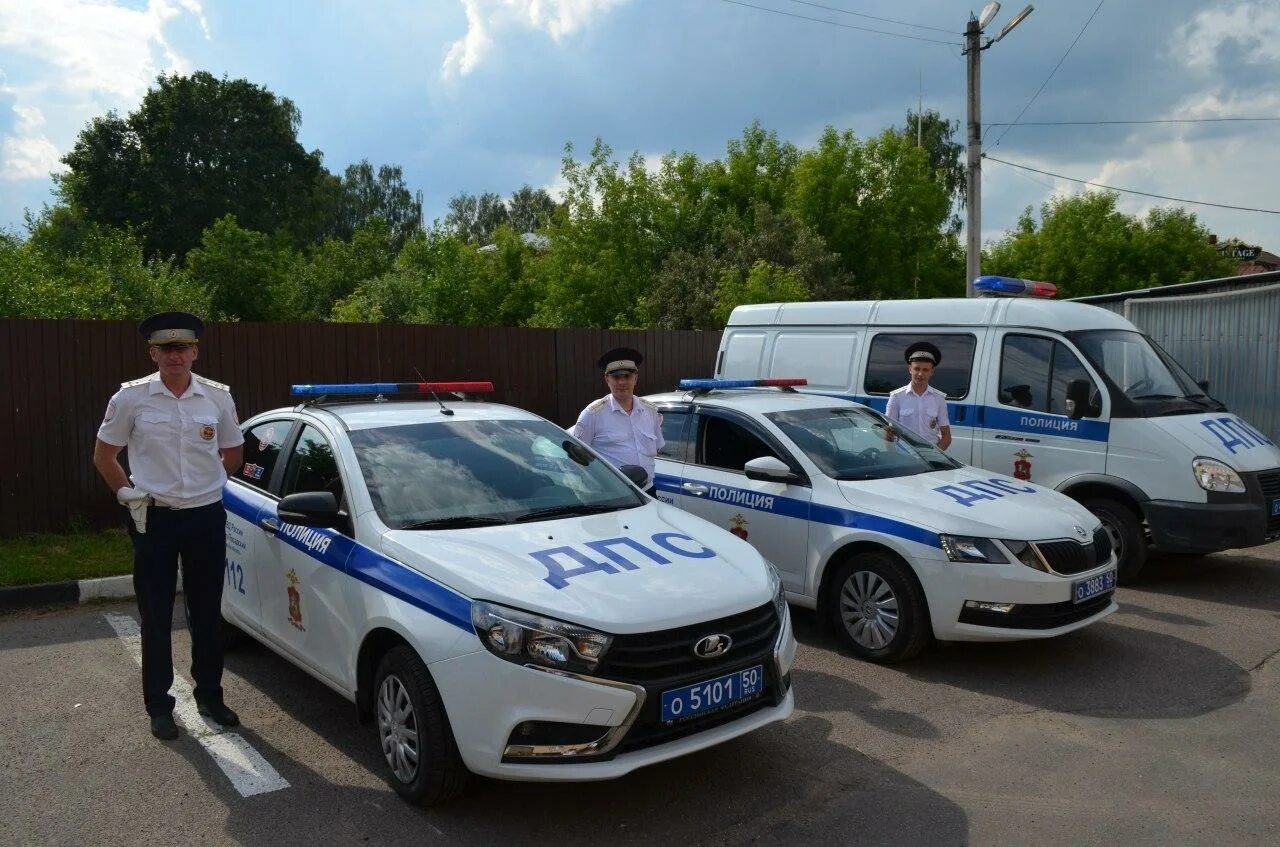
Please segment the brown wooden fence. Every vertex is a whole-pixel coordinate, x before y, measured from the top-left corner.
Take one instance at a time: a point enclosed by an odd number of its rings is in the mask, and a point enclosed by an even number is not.
[[[567,427],[584,405],[606,391],[594,362],[606,348],[621,345],[634,346],[645,354],[640,391],[669,390],[681,376],[711,376],[719,332],[492,328],[334,324],[219,323],[207,327],[195,372],[230,385],[242,419],[267,409],[290,404],[289,385],[296,383],[376,381],[418,381],[419,372],[426,379],[492,379],[497,401],[525,408]],[[91,465],[93,442],[108,399],[122,381],[146,375],[154,369],[133,322],[0,319],[0,537],[113,525],[117,519],[115,503]]]

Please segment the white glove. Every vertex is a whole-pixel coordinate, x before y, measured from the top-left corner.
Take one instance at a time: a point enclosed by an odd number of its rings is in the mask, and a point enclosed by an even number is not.
[[[146,521],[147,511],[152,501],[152,496],[145,491],[125,486],[116,491],[117,501],[129,509],[138,534],[146,534]]]

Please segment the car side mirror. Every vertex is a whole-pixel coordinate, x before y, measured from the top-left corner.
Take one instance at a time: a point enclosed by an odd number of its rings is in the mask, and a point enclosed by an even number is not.
[[[785,484],[800,482],[800,477],[796,474],[782,461],[772,456],[766,456],[750,460],[744,464],[744,472],[748,479]]]
[[[325,491],[313,491],[311,492],[298,492],[284,497],[277,506],[277,516],[283,522],[305,526],[321,528],[336,528],[342,526],[346,519],[339,510],[337,500],[333,493]]]
[[[1208,379],[1201,379],[1196,383],[1202,391],[1208,394],[1210,382]]]
[[[622,465],[619,469],[622,473],[625,476],[638,487],[643,489],[646,484],[648,475],[642,467],[631,464],[626,465]]]
[[[1076,379],[1068,382],[1066,390],[1066,402],[1068,415],[1075,420],[1085,417],[1098,417],[1101,413],[1100,403],[1091,402],[1092,383],[1088,380],[1082,379]]]

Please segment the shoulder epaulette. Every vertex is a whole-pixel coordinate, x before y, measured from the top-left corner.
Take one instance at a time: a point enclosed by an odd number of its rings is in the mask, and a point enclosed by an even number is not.
[[[153,374],[151,375],[130,381],[122,382],[121,384],[121,388],[135,387],[145,385],[158,378],[158,374]]]
[[[202,376],[193,374],[193,378],[200,382],[201,384],[230,393],[230,389],[228,385],[212,380]]]
[[[657,411],[656,405],[646,399],[642,397],[636,397],[636,399],[643,405],[653,411]]]
[[[605,406],[609,400],[607,396],[599,399],[593,402],[587,407],[589,411],[597,411]]]

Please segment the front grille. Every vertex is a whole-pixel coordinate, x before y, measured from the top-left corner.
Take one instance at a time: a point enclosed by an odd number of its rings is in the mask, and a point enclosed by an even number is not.
[[[1051,604],[1018,604],[1011,612],[1003,613],[967,608],[963,609],[959,618],[960,623],[1009,629],[1045,630],[1067,625],[1086,619],[1104,610],[1112,601],[1113,591],[1081,603],[1069,601]]]
[[[613,642],[593,675],[601,678],[641,685],[661,685],[665,691],[679,680],[691,682],[714,677],[742,664],[743,656],[769,655],[778,636],[780,625],[774,606],[771,602],[752,610],[712,621],[656,632],[613,636]],[[733,640],[730,649],[720,656],[710,659],[699,658],[692,650],[702,637],[714,634],[728,635]]]
[[[1267,516],[1266,533],[1267,537],[1280,532],[1280,515],[1272,516],[1270,512],[1272,500],[1280,497],[1280,468],[1259,473],[1257,477],[1262,492],[1264,507]]]
[[[1074,575],[1090,570],[1108,561],[1111,551],[1110,539],[1101,528],[1094,535],[1091,542],[1081,543],[1070,540],[1062,540],[1035,542],[1035,546],[1055,573],[1066,575]]]

